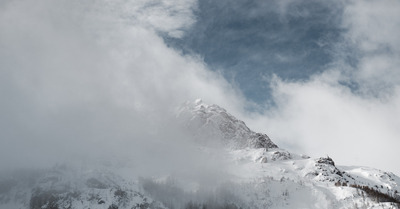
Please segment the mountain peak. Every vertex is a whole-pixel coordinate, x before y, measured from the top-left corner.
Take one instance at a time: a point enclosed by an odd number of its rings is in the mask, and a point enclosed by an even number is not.
[[[212,144],[219,143],[230,148],[236,149],[249,148],[278,148],[278,146],[272,142],[270,138],[265,134],[255,132],[249,129],[243,121],[239,120],[228,112],[223,108],[215,104],[209,105],[205,103],[200,99],[197,99],[193,102],[185,102],[179,109],[177,116],[182,122],[184,127],[188,130],[190,134],[194,135],[197,141],[203,144]]]
[[[203,104],[203,102],[201,98],[199,98],[195,100],[195,104],[198,105]]]

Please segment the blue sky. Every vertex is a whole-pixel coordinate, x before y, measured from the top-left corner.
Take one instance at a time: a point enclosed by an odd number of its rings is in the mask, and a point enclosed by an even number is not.
[[[200,55],[211,69],[222,72],[226,79],[239,87],[249,100],[259,103],[271,102],[269,78],[274,74],[284,79],[293,80],[307,80],[311,76],[327,69],[334,59],[336,44],[343,39],[342,34],[344,30],[341,24],[341,18],[343,14],[343,6],[340,2],[298,1],[282,6],[278,1],[252,1],[248,0],[232,1],[221,0],[223,1],[199,1],[195,11],[196,21],[185,33],[183,37],[177,38],[165,37],[166,43],[185,53],[191,53]]]

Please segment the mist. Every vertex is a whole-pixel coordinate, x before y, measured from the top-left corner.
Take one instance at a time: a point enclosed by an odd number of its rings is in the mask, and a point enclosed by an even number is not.
[[[176,120],[176,108],[184,102],[202,98],[206,103],[219,105],[248,124],[250,128],[268,134],[280,147],[314,156],[330,155],[340,164],[352,165],[356,164],[371,166],[399,173],[398,167],[393,164],[393,159],[397,159],[399,106],[399,39],[393,35],[399,33],[398,15],[399,5],[393,1],[343,2],[334,6],[339,6],[342,33],[338,42],[332,43],[334,60],[308,79],[291,80],[268,74],[264,82],[272,88],[271,98],[277,105],[257,104],[247,99],[236,83],[226,80],[218,70],[211,71],[200,55],[184,53],[165,44],[165,37],[182,38],[197,20],[193,11],[198,10],[196,1],[165,0],[143,1],[118,1],[95,0],[88,2],[73,0],[23,0],[19,1],[1,1],[0,6],[0,114],[0,170],[33,167],[48,167],[58,163],[69,162],[91,164],[109,161],[132,168],[138,175],[149,176],[156,174],[176,172],[188,177],[194,173],[205,172],[197,178],[207,181],[225,172],[223,162],[208,158],[199,152]],[[285,1],[275,9],[284,16],[293,2]],[[258,112],[248,111],[254,107]],[[347,59],[357,64],[348,64]]]
[[[164,173],[173,173],[177,175],[190,176],[195,172],[202,179],[201,173],[207,174],[214,173],[223,167],[219,163],[204,156],[194,147],[190,137],[182,131],[182,127],[176,121],[176,108],[185,101],[190,101],[200,97],[235,109],[234,100],[241,101],[241,97],[219,74],[207,70],[203,62],[198,57],[184,56],[165,45],[159,33],[177,37],[182,34],[182,29],[189,27],[194,20],[190,13],[196,6],[195,2],[187,1],[176,2],[162,1],[144,2],[140,1],[96,1],[86,2],[76,1],[24,0],[22,1],[3,1],[0,5],[0,93],[2,100],[0,107],[0,139],[0,170],[27,168],[47,168],[59,163],[84,164],[88,166],[109,163],[115,166],[122,165],[135,171],[136,176],[149,176]]]

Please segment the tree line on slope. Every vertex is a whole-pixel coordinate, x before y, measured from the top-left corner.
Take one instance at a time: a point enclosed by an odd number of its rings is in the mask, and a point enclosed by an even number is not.
[[[335,183],[335,186],[347,186],[358,189],[363,191],[373,200],[377,202],[389,202],[396,203],[399,207],[400,205],[400,197],[399,195],[395,195],[399,192],[395,191],[393,195],[384,193],[378,190],[368,186],[355,184],[349,184],[349,185],[345,182],[342,183],[339,181]]]

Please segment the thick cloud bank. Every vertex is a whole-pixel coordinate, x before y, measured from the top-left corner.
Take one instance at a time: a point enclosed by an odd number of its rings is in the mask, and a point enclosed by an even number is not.
[[[134,159],[134,166],[147,166],[140,170],[148,170],[162,168],[173,170],[182,165],[189,166],[200,160],[196,155],[171,119],[174,109],[184,101],[202,97],[212,102],[231,107],[239,101],[237,95],[227,82],[217,74],[207,70],[199,58],[183,56],[165,45],[159,34],[163,34],[178,37],[182,35],[182,30],[191,25],[194,20],[192,13],[197,4],[192,1],[109,1],[96,0],[88,2],[69,0],[54,1],[50,0],[23,0],[21,1],[3,1],[0,6],[0,93],[2,100],[0,104],[0,168],[32,166],[47,166],[67,160],[80,161],[87,159]]]

